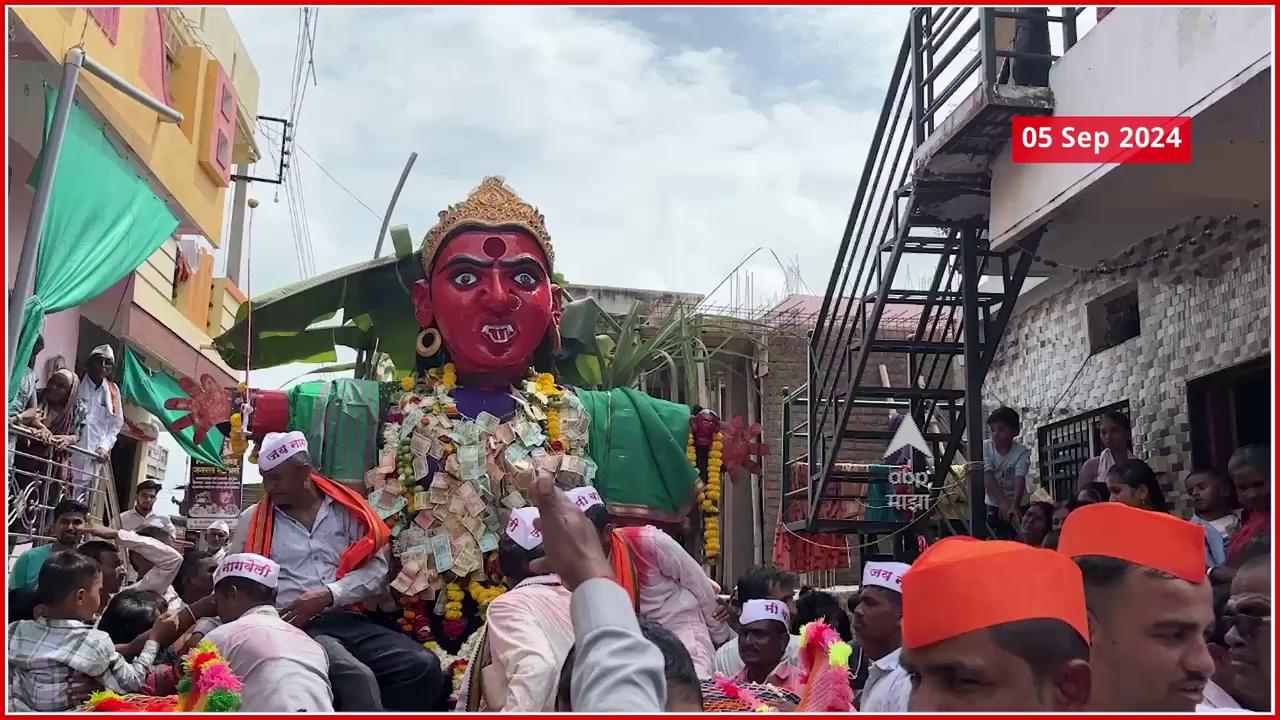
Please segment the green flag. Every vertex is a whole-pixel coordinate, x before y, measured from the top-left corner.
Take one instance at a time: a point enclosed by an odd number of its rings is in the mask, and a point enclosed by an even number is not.
[[[188,454],[197,461],[225,468],[222,456],[224,437],[216,427],[210,428],[201,445],[194,444],[194,427],[186,427],[176,433],[172,429],[174,423],[189,412],[182,410],[170,410],[165,407],[165,400],[188,397],[173,377],[164,372],[148,370],[129,348],[125,348],[120,385],[123,394],[158,418]]]
[[[137,174],[104,133],[102,128],[81,108],[73,103],[55,172],[37,260],[34,294],[25,303],[20,337],[11,369],[10,400],[14,397],[46,315],[79,305],[102,293],[141,265],[178,228],[178,219]],[[47,141],[58,90],[45,88],[45,136]],[[28,183],[36,187],[44,153],[43,148]]]

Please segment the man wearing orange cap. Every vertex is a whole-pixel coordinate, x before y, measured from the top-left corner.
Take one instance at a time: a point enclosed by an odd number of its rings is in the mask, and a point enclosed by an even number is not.
[[[1080,508],[1069,515],[1062,528],[1058,551],[1075,561],[1082,571],[1090,620],[1094,682],[1090,709],[1099,711],[1194,712],[1215,667],[1204,638],[1214,623],[1211,588],[1206,575],[1203,527],[1172,516],[1115,503],[1102,503]]]
[[[911,712],[1081,711],[1087,706],[1091,688],[1087,617],[1080,571],[1071,561],[1055,552],[1008,541],[981,541],[967,537],[950,537],[928,548],[905,574],[902,584],[902,665],[912,677]]]

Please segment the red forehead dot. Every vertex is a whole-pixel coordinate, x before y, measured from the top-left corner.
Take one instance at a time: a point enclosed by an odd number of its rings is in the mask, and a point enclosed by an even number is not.
[[[495,260],[501,258],[506,254],[507,244],[502,237],[492,236],[485,239],[483,246],[483,250],[486,255]]]

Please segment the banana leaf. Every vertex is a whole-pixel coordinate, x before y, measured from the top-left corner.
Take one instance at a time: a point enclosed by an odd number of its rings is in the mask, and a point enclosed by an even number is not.
[[[365,350],[377,349],[391,355],[396,366],[406,372],[414,367],[416,335],[419,329],[413,311],[408,289],[424,275],[416,253],[403,258],[389,256],[335,270],[261,295],[240,306],[235,325],[214,340],[214,346],[227,364],[236,369],[273,367],[294,362],[336,362],[336,346]],[[340,311],[347,320],[343,325],[327,327],[316,325],[336,316]]]

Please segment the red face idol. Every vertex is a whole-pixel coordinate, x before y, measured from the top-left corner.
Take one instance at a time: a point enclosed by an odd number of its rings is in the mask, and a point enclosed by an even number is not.
[[[449,239],[435,257],[429,280],[413,292],[418,321],[425,327],[435,324],[460,375],[495,375],[508,383],[523,376],[532,362],[533,353],[559,318],[559,298],[553,290],[542,248],[531,236],[519,231],[467,230]]]

